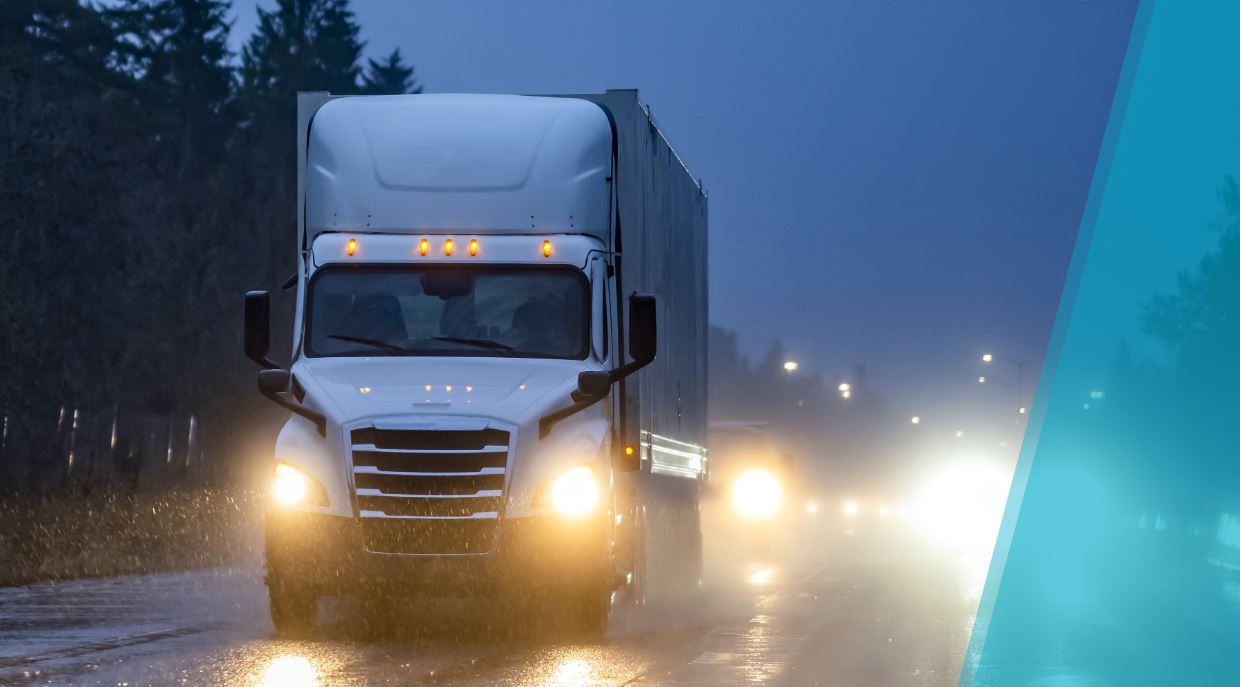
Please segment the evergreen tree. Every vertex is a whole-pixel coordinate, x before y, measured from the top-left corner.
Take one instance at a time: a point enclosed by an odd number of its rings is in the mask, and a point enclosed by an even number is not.
[[[366,72],[363,76],[361,93],[372,95],[418,93],[422,93],[422,86],[416,83],[413,66],[404,64],[398,48],[380,62],[368,57]]]
[[[278,0],[276,9],[269,11],[258,9],[259,27],[243,50],[240,74],[243,96],[252,99],[271,99],[292,105],[297,91],[324,90],[339,93],[355,93],[360,73],[358,64],[364,44],[358,38],[359,30],[346,0]]]

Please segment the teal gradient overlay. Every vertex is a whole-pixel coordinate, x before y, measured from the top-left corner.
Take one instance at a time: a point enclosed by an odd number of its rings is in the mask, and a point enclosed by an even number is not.
[[[962,686],[1044,685],[1049,686],[1240,685],[1240,184],[1240,2],[1213,0],[1143,2],[1138,13],[1017,471],[960,682]]]

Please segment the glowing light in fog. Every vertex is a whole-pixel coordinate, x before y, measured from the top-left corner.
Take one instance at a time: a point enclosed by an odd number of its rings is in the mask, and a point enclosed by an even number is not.
[[[921,420],[922,419],[918,416],[914,416],[910,419],[911,423],[915,425],[920,424]]]
[[[845,516],[851,518],[856,517],[859,512],[859,504],[855,501],[849,500],[844,502],[842,509]]]
[[[964,436],[964,431],[962,430],[957,430],[955,433],[955,437],[958,438],[963,438]]]
[[[885,517],[889,514],[889,510],[885,505],[879,508],[878,512],[881,517]]]
[[[806,506],[807,513],[812,514],[816,514],[818,511],[818,505],[814,502],[809,502]]]
[[[978,379],[978,383],[981,384],[985,384],[986,382],[986,377],[984,376],[979,376]]]
[[[1028,408],[1024,407],[1020,407],[1018,411],[1019,414],[1026,414]]]
[[[754,586],[765,586],[770,583],[772,576],[772,570],[769,568],[762,568],[748,576],[747,581],[750,584]]]
[[[847,392],[851,390],[851,385],[847,382],[839,384],[838,389],[841,392]]]
[[[319,684],[317,672],[310,660],[302,656],[290,655],[274,658],[264,671],[261,680],[262,687],[311,687]]]
[[[841,397],[845,399],[850,399],[852,394],[851,390],[846,390],[841,393]]]
[[[781,497],[781,490],[778,480],[770,473],[764,470],[751,470],[741,474],[734,483],[731,496],[733,504],[742,516],[750,518],[762,518],[770,516],[778,507]]]
[[[982,361],[985,363],[991,363],[993,360],[993,354],[987,353],[982,355]]]
[[[796,371],[800,365],[795,361],[787,361],[783,363],[783,369],[789,372]]]
[[[933,476],[923,488],[917,507],[922,522],[930,532],[945,543],[961,551],[976,552],[989,552],[993,547],[999,528],[1010,482],[1010,475],[989,461],[979,458],[951,464]]]

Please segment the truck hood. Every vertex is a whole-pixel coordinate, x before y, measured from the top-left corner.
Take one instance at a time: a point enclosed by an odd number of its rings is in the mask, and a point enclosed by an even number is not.
[[[323,408],[342,422],[364,417],[399,415],[465,415],[491,417],[509,422],[519,422],[548,405],[562,405],[575,385],[577,373],[588,368],[584,361],[512,358],[384,357],[304,358],[294,366],[294,372],[314,400],[334,408]]]

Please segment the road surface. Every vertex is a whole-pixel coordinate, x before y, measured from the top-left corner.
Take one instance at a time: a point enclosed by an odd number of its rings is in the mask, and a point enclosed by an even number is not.
[[[975,611],[986,561],[936,547],[914,531],[893,527],[819,537],[806,561],[717,566],[709,580],[707,601],[691,609],[621,610],[604,642],[585,644],[557,635],[555,628],[531,627],[485,602],[413,602],[371,607],[347,600],[329,600],[320,608],[321,627],[310,640],[275,639],[267,616],[265,591],[257,561],[238,568],[85,580],[0,589],[0,684],[201,685],[343,685],[398,684],[461,685],[817,685],[846,686],[955,685]]]

